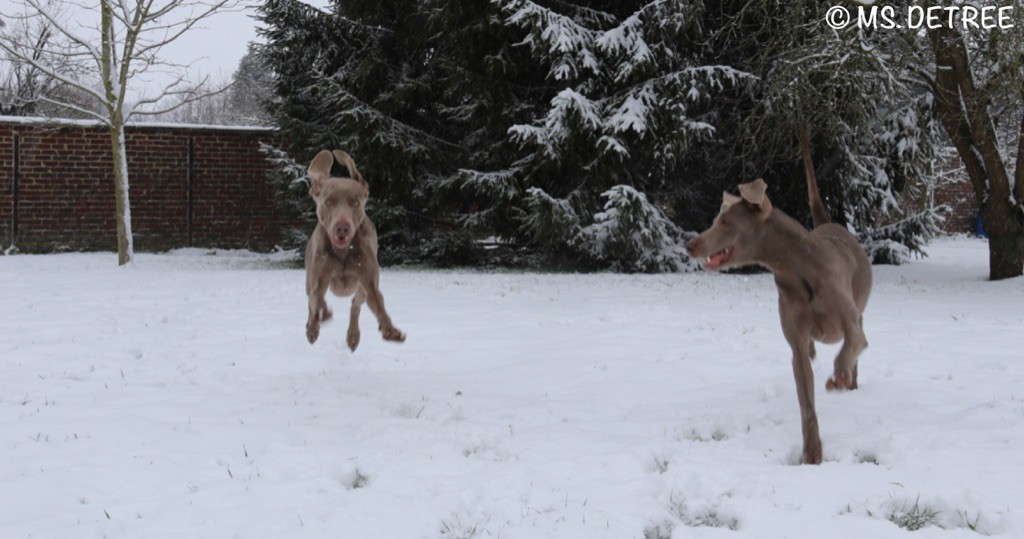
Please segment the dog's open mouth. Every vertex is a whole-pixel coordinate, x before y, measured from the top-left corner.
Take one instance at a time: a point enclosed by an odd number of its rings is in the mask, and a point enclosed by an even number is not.
[[[704,269],[715,269],[720,267],[730,260],[735,250],[735,247],[729,247],[711,255],[704,261]]]
[[[340,238],[336,236],[331,237],[331,241],[334,246],[338,248],[343,248],[348,247],[351,240],[351,237]]]

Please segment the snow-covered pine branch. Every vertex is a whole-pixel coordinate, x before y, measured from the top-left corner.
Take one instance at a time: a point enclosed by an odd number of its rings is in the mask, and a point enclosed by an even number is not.
[[[673,272],[691,270],[696,268],[684,248],[686,234],[666,217],[660,208],[650,203],[644,194],[629,186],[618,185],[602,194],[605,201],[604,210],[594,215],[594,222],[583,228],[579,236],[584,249],[604,266],[618,271],[635,272]]]

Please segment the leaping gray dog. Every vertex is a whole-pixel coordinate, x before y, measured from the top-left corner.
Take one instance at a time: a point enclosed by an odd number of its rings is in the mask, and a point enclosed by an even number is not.
[[[355,352],[360,340],[358,320],[362,304],[366,302],[377,319],[384,340],[404,342],[405,334],[394,326],[385,308],[383,297],[379,289],[378,241],[374,226],[364,212],[369,193],[368,186],[349,155],[341,150],[322,150],[314,159],[308,169],[311,185],[309,193],[316,203],[317,225],[310,237],[305,254],[306,282],[309,310],[306,326],[307,339],[312,344],[318,339],[321,323],[330,319],[332,314],[325,301],[325,295],[328,289],[337,296],[354,295],[351,305],[346,343]],[[347,168],[349,177],[330,177],[330,171],[335,159]]]
[[[842,226],[831,223],[818,193],[807,133],[804,129],[800,134],[803,158],[814,228],[810,232],[795,220],[772,206],[766,194],[766,183],[761,179],[739,185],[739,197],[723,192],[723,205],[712,226],[686,244],[687,251],[696,258],[705,259],[704,269],[715,270],[758,264],[768,268],[774,275],[779,294],[779,311],[783,333],[792,350],[793,367],[802,421],[803,447],[801,463],[818,464],[822,459],[822,449],[814,404],[814,387],[811,361],[815,356],[814,340],[831,344],[842,340],[843,344],[834,362],[834,372],[825,385],[827,390],[857,389],[857,357],[867,346],[862,324],[862,317],[872,286],[872,272],[869,259],[855,237]]]

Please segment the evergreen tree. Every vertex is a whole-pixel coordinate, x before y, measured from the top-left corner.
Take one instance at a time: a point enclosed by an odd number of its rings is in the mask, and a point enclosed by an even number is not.
[[[270,154],[282,167],[275,180],[297,219],[310,214],[300,169],[289,163],[304,163],[322,148],[340,148],[351,152],[371,183],[371,215],[379,227],[384,259],[482,264],[524,260],[571,268],[674,272],[689,263],[679,247],[683,231],[705,228],[718,208],[721,190],[763,175],[778,206],[800,218],[808,213],[796,131],[810,125],[821,190],[834,218],[856,230],[876,260],[898,261],[915,251],[936,231],[937,211],[903,212],[900,193],[930,182],[936,137],[931,98],[912,70],[920,46],[854,30],[835,32],[824,26],[822,2],[799,0],[782,4],[765,0],[706,3],[678,0],[630,2],[402,0],[383,4],[364,0],[335,1],[327,14],[294,0],[270,0],[260,9],[267,43],[257,53],[274,76],[269,108],[287,144]]]
[[[272,72],[259,55],[251,43],[246,53],[240,60],[237,68],[232,77],[232,84],[225,96],[225,107],[228,112],[228,123],[235,125],[269,125],[273,122],[266,111],[267,106],[272,94]]]
[[[836,32],[824,23],[825,4],[812,0],[798,0],[781,4],[772,1],[723,2],[707,13],[705,24],[722,28],[708,44],[707,52],[720,61],[754,73],[759,82],[723,105],[719,144],[708,147],[711,161],[728,164],[720,168],[708,167],[708,172],[723,177],[720,183],[765,176],[777,206],[809,224],[810,219],[796,133],[804,126],[809,127],[822,195],[833,220],[851,227],[876,262],[901,263],[910,253],[921,254],[923,245],[938,232],[944,208],[904,209],[901,199],[933,184],[937,149],[941,143],[931,95],[915,67],[922,62],[920,45],[912,38],[895,33],[862,31],[854,26]]]
[[[464,222],[486,226],[496,219],[507,225],[490,231],[510,239],[526,242],[552,259],[589,267],[606,267],[629,271],[669,271],[685,266],[686,256],[678,246],[679,231],[641,191],[664,192],[683,172],[682,159],[695,145],[714,136],[712,98],[723,89],[750,83],[751,77],[727,66],[704,66],[695,53],[702,33],[696,24],[698,6],[685,1],[621,2],[602,12],[583,2],[542,2],[512,0],[495,2],[504,25],[521,30],[520,45],[528,48],[537,62],[546,68],[545,95],[529,122],[511,125],[508,138],[520,151],[500,169],[465,169],[458,182],[489,199],[478,211],[463,215]],[[632,238],[632,244],[613,254],[609,237],[596,231],[613,229],[617,239]],[[613,228],[605,221],[613,212],[617,217]],[[601,208],[606,198],[612,208]]]
[[[259,53],[274,73],[274,97],[270,108],[287,143],[286,152],[301,162],[324,148],[342,148],[352,154],[370,183],[371,204],[368,209],[379,230],[384,260],[442,261],[453,256],[466,263],[482,252],[449,217],[456,208],[479,205],[471,193],[457,192],[449,186],[462,167],[485,166],[509,153],[502,143],[505,126],[526,109],[517,94],[533,91],[528,79],[535,70],[522,70],[517,59],[523,56],[490,14],[490,5],[449,0],[395,2],[351,1],[335,2],[329,15],[293,0],[273,0],[260,7],[267,43]],[[277,179],[291,182],[285,174]]]

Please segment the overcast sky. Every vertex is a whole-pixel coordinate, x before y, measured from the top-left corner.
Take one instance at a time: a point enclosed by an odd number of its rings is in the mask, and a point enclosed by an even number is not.
[[[216,14],[206,21],[205,28],[196,30],[185,38],[169,45],[165,53],[168,58],[183,62],[193,59],[202,58],[196,65],[201,71],[215,76],[222,75],[225,79],[231,76],[237,67],[238,62],[245,53],[248,43],[257,39],[256,30],[258,22],[253,18],[256,14],[254,7],[260,2],[249,2],[250,6],[242,11]],[[302,0],[306,3],[323,9],[329,4],[329,0]]]
[[[203,28],[195,28],[176,41],[167,45],[162,51],[162,56],[174,62],[183,64],[195,61],[193,69],[193,78],[209,73],[214,79],[227,80],[234,72],[239,61],[246,51],[248,42],[258,39],[255,31],[258,22],[253,19],[255,12],[254,6],[260,3],[255,0],[249,0],[247,8],[234,12],[219,13],[205,20],[202,24]],[[0,0],[0,12],[21,11],[22,2],[15,0]],[[83,8],[67,3],[68,12],[73,20],[79,17],[86,18],[90,15]],[[306,3],[323,8],[329,4],[329,0],[302,0]],[[93,3],[88,0],[82,4]]]

